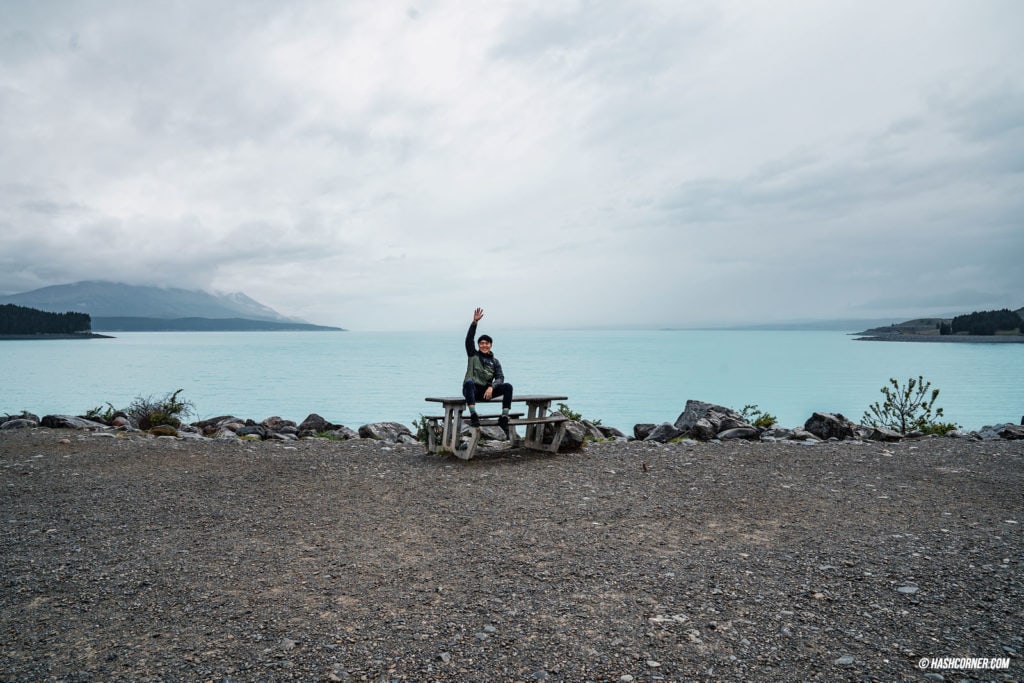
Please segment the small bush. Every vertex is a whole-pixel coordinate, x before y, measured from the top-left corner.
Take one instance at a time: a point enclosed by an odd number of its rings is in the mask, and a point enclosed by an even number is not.
[[[760,410],[756,404],[747,404],[738,412],[746,421],[756,427],[763,428],[768,428],[777,423],[777,417],[768,413]]]
[[[559,403],[557,412],[568,418],[570,420],[581,422],[585,420],[585,419],[581,413],[574,411],[565,403]],[[601,420],[588,420],[587,421],[596,426],[601,425]]]
[[[100,407],[95,407],[87,410],[83,417],[90,420],[103,423],[109,425],[113,420],[121,411],[115,409],[113,405],[108,402],[106,408]]]
[[[939,389],[931,389],[931,384],[920,376],[916,379],[910,378],[902,387],[895,378],[890,378],[888,386],[883,386],[880,390],[884,397],[884,402],[871,404],[862,419],[865,425],[890,429],[903,434],[915,431],[930,433],[929,429],[935,430],[947,426],[934,420],[943,416],[943,409],[933,407],[939,394]]]
[[[948,435],[949,433],[960,429],[960,425],[953,423],[948,423],[936,422],[936,423],[925,425],[921,430],[924,434],[944,437]]]
[[[192,403],[179,398],[182,388],[159,399],[138,397],[133,401],[125,411],[133,425],[141,429],[147,430],[160,425],[168,425],[176,428],[182,424],[182,418],[194,414],[194,407]]]

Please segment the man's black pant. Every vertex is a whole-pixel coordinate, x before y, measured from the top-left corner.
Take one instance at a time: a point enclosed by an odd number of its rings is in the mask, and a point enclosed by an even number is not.
[[[465,397],[467,404],[475,405],[478,401],[482,400],[485,392],[488,386],[475,384],[472,380],[465,380],[463,387],[463,396]],[[513,395],[513,385],[506,383],[500,383],[502,384],[492,385],[492,398],[502,396],[502,407],[505,409],[510,409]]]

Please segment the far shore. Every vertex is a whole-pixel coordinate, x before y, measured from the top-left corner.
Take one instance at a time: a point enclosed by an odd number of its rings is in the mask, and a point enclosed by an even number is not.
[[[907,342],[932,342],[955,343],[1024,343],[1024,335],[935,335],[891,333],[893,334],[880,334],[865,336],[857,336],[856,341],[884,341]]]
[[[7,340],[48,340],[53,339],[57,340],[64,339],[111,339],[116,337],[93,333],[83,333],[81,334],[32,334],[10,335],[0,335],[0,341]]]

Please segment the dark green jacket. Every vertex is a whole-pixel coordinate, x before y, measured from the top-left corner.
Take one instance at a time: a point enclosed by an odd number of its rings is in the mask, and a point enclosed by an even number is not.
[[[502,384],[504,380],[501,364],[495,356],[491,353],[484,354],[476,348],[474,339],[477,325],[475,321],[470,325],[465,342],[466,350],[468,358],[466,375],[463,381],[472,380],[475,384],[483,386]]]

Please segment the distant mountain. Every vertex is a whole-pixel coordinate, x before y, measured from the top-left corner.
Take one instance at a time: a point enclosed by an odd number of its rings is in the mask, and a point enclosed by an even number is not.
[[[131,285],[101,281],[84,281],[70,284],[51,286],[0,298],[0,304],[7,303],[58,313],[70,311],[89,313],[94,319],[102,317],[138,317],[172,319],[196,317],[217,319],[238,318],[295,323],[304,321],[291,319],[241,293],[214,295],[204,291]]]
[[[133,317],[92,317],[92,328],[93,332],[137,332],[198,331],[342,331],[342,328],[316,325],[305,323],[232,318],[214,318],[194,317],[169,319],[165,318]]]

